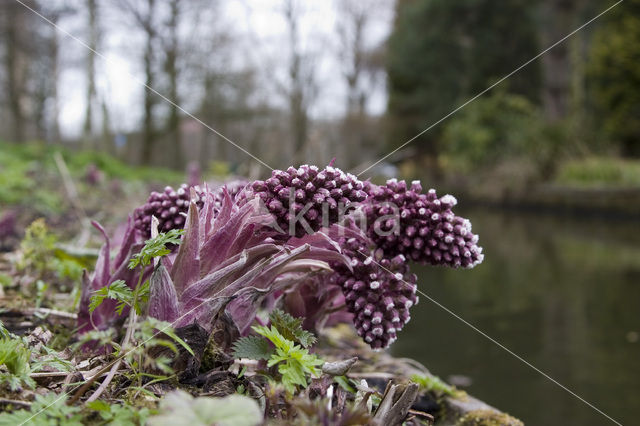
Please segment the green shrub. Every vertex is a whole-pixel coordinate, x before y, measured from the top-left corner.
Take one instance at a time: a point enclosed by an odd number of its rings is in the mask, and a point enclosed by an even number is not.
[[[603,158],[594,157],[585,159],[570,161],[560,166],[556,180],[560,184],[583,186],[596,186],[640,187],[640,161],[636,161],[613,158]]]
[[[540,110],[523,96],[507,93],[503,91],[496,91],[492,95],[478,99],[469,105],[447,123],[442,137],[443,151],[449,155],[453,163],[465,170],[477,170],[490,168],[507,159],[518,157],[525,157],[532,161],[543,173],[555,160],[559,145],[558,141],[562,135],[554,134],[554,130],[545,124]]]
[[[587,69],[590,97],[595,108],[594,120],[602,131],[605,140],[617,143],[623,155],[640,157],[640,0],[627,0],[623,7],[614,9],[605,17],[594,34],[590,49],[590,56]]]

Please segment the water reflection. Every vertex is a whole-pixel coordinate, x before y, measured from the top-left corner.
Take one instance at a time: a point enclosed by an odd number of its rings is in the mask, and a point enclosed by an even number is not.
[[[471,220],[485,250],[485,262],[472,271],[423,268],[418,270],[419,288],[623,424],[634,424],[640,416],[640,341],[640,234],[635,223],[611,220],[573,219],[480,211],[463,212]],[[605,418],[424,298],[412,311],[412,319],[393,346],[394,355],[415,357],[440,376],[459,375],[469,376],[473,381],[467,390],[476,396],[522,419],[529,425],[552,425],[563,424],[602,425],[608,422]]]

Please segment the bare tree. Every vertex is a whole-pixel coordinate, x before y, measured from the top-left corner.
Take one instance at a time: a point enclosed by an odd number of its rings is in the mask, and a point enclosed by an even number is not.
[[[554,121],[564,118],[568,114],[571,91],[571,82],[572,70],[570,44],[566,43],[561,43],[542,57],[542,63],[544,72],[543,91],[543,102],[545,114],[549,120]],[[577,0],[546,0],[541,4],[546,28],[541,32],[544,46],[549,45],[562,38],[573,25],[576,14]]]
[[[365,58],[366,54],[364,42],[365,30],[370,18],[371,13],[378,1],[356,0],[342,0],[337,2],[339,14],[338,13],[337,31],[339,38],[339,55],[343,68],[343,73],[347,86],[347,100],[346,109],[348,114],[363,113],[366,102],[366,94],[361,85],[362,76],[365,66]]]
[[[51,114],[51,139],[57,142],[61,140],[61,135],[59,123],[60,111],[60,103],[59,98],[58,85],[60,74],[60,60],[59,56],[60,46],[60,42],[57,30],[54,29],[49,39],[49,50],[51,58],[51,70],[50,70],[52,79],[51,92],[52,111]],[[52,22],[57,22],[63,12],[60,12],[51,17],[53,18]],[[70,10],[66,10],[65,12],[70,12]]]
[[[89,35],[87,54],[86,73],[87,80],[86,97],[86,106],[83,130],[83,142],[85,147],[93,147],[94,143],[94,133],[93,124],[94,108],[97,101],[96,86],[96,52],[98,48],[99,39],[98,8],[96,0],[87,0],[86,6],[88,18],[87,24]]]
[[[343,69],[343,74],[347,88],[345,115],[342,127],[342,143],[337,147],[342,164],[346,167],[353,166],[355,161],[361,160],[361,158],[351,158],[350,153],[360,153],[365,141],[367,96],[369,89],[365,83],[366,73],[371,69],[368,65],[370,53],[365,44],[365,33],[375,11],[379,9],[382,4],[381,0],[337,0],[338,13],[337,32],[339,40],[338,51],[338,56]]]
[[[375,23],[391,17],[392,1],[388,0],[336,0],[338,15],[336,32],[338,36],[338,54],[347,91],[346,95],[345,112],[341,130],[341,143],[335,148],[341,164],[346,167],[352,167],[363,162],[362,152],[373,151],[378,147],[370,145],[381,143],[376,131],[372,129],[371,124],[377,121],[367,113],[367,105],[370,95],[378,84],[385,78],[384,59],[385,47],[384,42],[371,40],[371,28]]]
[[[56,139],[59,132],[57,128],[57,92],[56,87],[58,76],[58,43],[56,31],[19,2],[1,2],[0,7],[0,32],[3,42],[0,46],[3,56],[3,73],[5,89],[2,94],[3,104],[6,108],[2,111],[7,114],[10,130],[6,136],[17,142],[34,137],[44,140],[52,139],[52,132]],[[42,14],[55,23],[66,12],[65,8],[49,5],[43,5],[35,1],[27,1],[26,5]]]
[[[4,42],[4,59],[6,100],[11,121],[11,139],[16,142],[24,141],[26,134],[26,120],[25,103],[27,95],[27,80],[29,61],[26,55],[26,38],[24,32],[28,27],[26,23],[28,11],[20,4],[13,2],[4,2],[2,6],[2,30]],[[35,6],[34,2],[27,2],[30,7]]]
[[[141,26],[145,33],[146,41],[143,59],[144,64],[145,82],[146,87],[154,87],[154,71],[153,67],[154,53],[154,47],[156,35],[154,28],[155,4],[155,0],[147,0],[147,12],[144,16],[136,15]],[[153,115],[156,102],[154,94],[149,90],[145,88],[144,105],[143,142],[141,163],[146,164],[150,164],[152,157],[155,136]]]
[[[308,138],[309,117],[308,113],[309,105],[318,92],[310,56],[308,51],[305,55],[300,46],[299,22],[300,18],[300,4],[295,0],[285,0],[283,9],[287,27],[289,48],[289,83],[286,89],[289,106],[291,136],[293,141],[293,146],[295,161],[300,161],[304,155],[303,150]]]
[[[154,88],[156,81],[156,74],[155,65],[158,34],[156,30],[156,25],[157,5],[156,0],[136,1],[138,0],[118,0],[118,4],[133,18],[133,22],[144,35],[145,41],[142,56],[145,89],[144,89],[142,139],[142,148],[140,154],[140,162],[146,166],[152,163],[156,136],[154,115],[157,102],[156,95],[148,88]]]
[[[164,67],[168,81],[168,98],[174,103],[170,107],[166,128],[170,140],[172,159],[172,165],[176,168],[182,167],[184,161],[183,156],[180,125],[180,118],[178,105],[180,101],[179,98],[178,87],[179,71],[178,67],[179,43],[178,29],[181,10],[180,6],[184,1],[181,3],[177,0],[169,0],[169,16],[167,22],[167,36],[164,42],[164,48],[165,60]]]

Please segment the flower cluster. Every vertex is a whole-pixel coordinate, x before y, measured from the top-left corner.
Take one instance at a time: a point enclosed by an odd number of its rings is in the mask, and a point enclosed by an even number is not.
[[[325,168],[303,165],[273,172],[267,180],[230,182],[215,190],[186,185],[152,193],[146,204],[135,211],[125,247],[112,269],[108,260],[109,244],[107,240],[92,280],[85,279],[83,306],[87,305],[90,293],[123,275],[122,263],[139,244],[137,238],[150,236],[152,215],[158,219],[160,232],[185,227],[180,247],[169,262],[158,264],[150,278],[149,315],[182,326],[196,323],[209,331],[219,310],[225,310],[241,333],[248,332],[260,306],[266,301],[273,307],[280,298],[288,311],[301,314],[314,323],[337,319],[352,320],[358,334],[374,349],[386,348],[397,339],[397,334],[410,319],[410,308],[417,303],[417,276],[409,271],[409,262],[456,267],[472,267],[483,261],[482,250],[468,220],[453,214],[456,198],[450,195],[439,197],[433,189],[423,193],[420,183],[391,180],[381,186],[365,182],[330,165]],[[96,310],[90,318],[88,308],[82,307],[79,316],[83,331],[90,327],[88,320],[99,318],[101,324],[113,324],[109,312]],[[285,235],[276,236],[272,228],[275,223]],[[125,280],[132,288],[136,283]]]
[[[478,236],[471,232],[471,223],[466,219],[455,215],[452,211],[457,202],[453,196],[449,195],[438,197],[435,190],[431,189],[426,193],[422,193],[422,188],[419,181],[413,181],[409,187],[405,182],[392,179],[382,186],[371,185],[367,202],[363,210],[367,218],[368,234],[379,248],[390,258],[399,255],[420,263],[470,268],[482,262],[483,258],[482,248],[477,245]]]
[[[315,166],[303,165],[298,168],[290,167],[285,171],[281,170],[274,170],[271,177],[265,180],[258,180],[249,185],[245,195],[247,199],[259,196],[267,210],[274,215],[276,223],[283,232],[300,237],[307,233],[315,232],[321,228],[337,222],[340,215],[346,212],[354,203],[364,201],[367,195],[364,190],[364,184],[353,175],[331,166],[321,169]]]
[[[201,208],[203,204],[203,197],[204,191],[198,186],[190,187],[184,183],[175,191],[171,186],[167,186],[163,192],[152,192],[144,205],[136,209],[134,213],[134,225],[144,238],[150,238],[151,234],[151,217],[154,216],[159,220],[158,230],[161,232],[166,232],[170,230],[183,228],[185,223],[185,215],[188,210],[190,201],[190,188],[195,189],[196,195],[196,203]]]
[[[249,181],[242,179],[238,179],[227,182],[223,185],[218,187],[217,189],[211,191],[213,199],[213,208],[216,215],[222,207],[225,196],[224,195],[224,190],[225,188],[233,200],[245,187],[249,182]]]
[[[337,239],[343,254],[349,258],[351,268],[339,263],[331,265],[335,271],[330,280],[342,288],[348,310],[354,315],[353,320],[357,333],[374,349],[386,348],[397,339],[397,334],[410,319],[409,309],[419,301],[416,295],[417,285],[417,276],[411,273],[403,255],[397,255],[391,259],[385,258],[381,249],[375,249],[371,240],[352,226],[348,234]]]

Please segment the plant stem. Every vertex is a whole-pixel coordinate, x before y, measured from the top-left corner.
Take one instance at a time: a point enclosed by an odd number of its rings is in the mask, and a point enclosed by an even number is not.
[[[120,345],[122,351],[126,351],[126,349],[133,336],[137,319],[137,313],[136,308],[138,296],[144,274],[145,265],[143,265],[141,270],[136,288],[135,288],[129,314],[127,331]],[[112,367],[105,379],[98,388],[87,400],[87,402],[95,401],[106,389],[112,380],[120,366],[122,359],[121,357]]]

